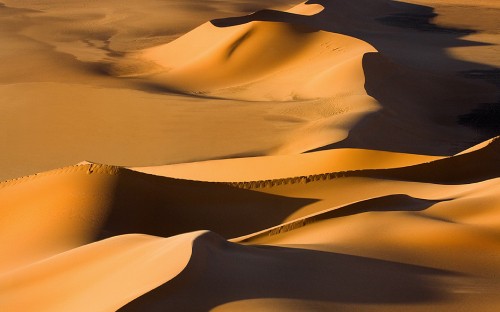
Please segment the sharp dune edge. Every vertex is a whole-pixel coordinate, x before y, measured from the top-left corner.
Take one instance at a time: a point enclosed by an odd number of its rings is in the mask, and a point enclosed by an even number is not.
[[[473,311],[496,311],[500,310],[500,119],[498,111],[500,51],[499,7],[497,1],[433,0],[391,0],[243,1],[73,1],[0,1],[0,33],[2,69],[0,73],[0,191],[0,311]]]

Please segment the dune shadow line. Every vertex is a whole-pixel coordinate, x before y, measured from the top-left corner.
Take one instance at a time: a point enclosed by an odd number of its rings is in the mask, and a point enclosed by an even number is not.
[[[338,208],[322,212],[309,216],[272,228],[268,230],[246,238],[239,242],[243,242],[249,239],[256,239],[256,238],[276,235],[295,230],[321,221],[344,217],[353,216],[364,213],[375,212],[390,212],[401,211],[412,212],[423,211],[444,200],[430,200],[414,198],[405,194],[394,194],[385,196],[369,199],[354,203]]]
[[[352,1],[330,0],[310,0],[305,4],[319,4],[324,8],[321,12],[308,16],[273,10],[264,10],[245,16],[211,20],[212,24],[217,27],[230,27],[256,21],[279,22],[298,26],[309,31],[323,31],[342,34],[360,39],[373,45],[380,53],[368,53],[363,60],[363,69],[365,73],[365,90],[382,105],[382,109],[366,116],[351,129],[347,139],[317,148],[311,151],[341,148],[360,148],[433,155],[452,155],[499,133],[497,127],[489,124],[497,122],[498,104],[490,104],[486,110],[485,105],[480,99],[491,93],[500,96],[499,92],[473,83],[472,79],[490,82],[498,69],[488,65],[469,62],[453,58],[447,50],[453,47],[485,46],[491,44],[461,39],[463,36],[477,33],[475,29],[451,27],[438,25],[432,21],[438,16],[433,7],[388,0],[362,0]],[[435,138],[425,131],[432,124],[444,128],[438,132],[455,131],[462,134],[444,138],[448,144],[431,144]],[[477,98],[453,96],[446,90],[460,90],[470,94],[478,94]],[[420,49],[423,53],[408,53],[399,48],[409,46]],[[447,67],[447,74],[437,73],[433,64],[442,64],[441,68]],[[395,142],[389,142],[380,137],[397,134]],[[486,118],[484,112],[494,110],[495,116]],[[458,106],[470,111],[469,115],[458,112]],[[409,137],[418,138],[419,142],[409,143]],[[462,68],[476,68],[472,71],[462,72]],[[471,72],[487,73],[483,75],[470,75]],[[466,136],[463,135],[465,128],[469,128]],[[381,70],[380,63],[387,65]],[[429,116],[438,116],[430,121]],[[406,66],[410,70],[402,70]]]
[[[208,233],[195,240],[191,258],[186,268],[175,278],[125,305],[119,311],[123,312],[140,311],[158,312],[167,310],[178,311],[209,311],[218,306],[231,302],[254,299],[286,299],[316,302],[358,304],[413,304],[442,301],[446,299],[445,287],[436,278],[455,275],[450,272],[411,265],[335,253],[270,246],[260,247],[243,246],[227,242],[214,233]]]
[[[215,231],[228,238],[244,235],[277,225],[297,210],[318,200],[315,199],[286,197],[233,187],[226,184],[183,180],[150,175],[126,170],[121,170],[118,175],[118,179],[110,209],[110,213],[102,227],[104,232],[101,238],[128,233],[141,233],[158,236],[165,237],[198,230],[210,230]]]

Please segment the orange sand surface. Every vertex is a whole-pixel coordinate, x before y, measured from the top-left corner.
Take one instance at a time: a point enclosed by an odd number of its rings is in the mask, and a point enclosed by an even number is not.
[[[166,0],[122,1],[0,0],[0,307],[0,311],[418,311],[500,311],[500,23],[500,4],[495,0],[319,0],[302,2],[289,0],[188,1]]]

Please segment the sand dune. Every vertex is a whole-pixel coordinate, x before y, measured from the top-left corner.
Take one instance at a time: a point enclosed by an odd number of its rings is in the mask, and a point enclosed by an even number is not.
[[[411,188],[418,193],[419,187],[410,182],[391,182],[387,179],[422,181],[426,184],[439,182],[439,172],[451,179],[456,172],[455,180],[443,181],[451,186],[444,185],[435,189],[464,189],[460,183],[486,180],[498,176],[498,140],[494,140],[484,147],[465,154],[417,165],[392,169],[371,169],[333,172],[329,174],[312,174],[305,176],[284,176],[280,179],[257,182],[209,183],[152,176],[114,167],[90,164],[74,166],[25,178],[4,182],[0,190],[4,224],[15,224],[15,227],[5,227],[2,237],[6,242],[28,230],[34,234],[30,240],[23,241],[26,245],[18,245],[19,251],[13,254],[19,257],[2,259],[6,266],[21,263],[25,253],[38,257],[87,243],[101,237],[135,232],[163,236],[173,235],[201,228],[208,228],[229,237],[240,235],[278,224],[285,219],[291,220],[313,210],[318,211],[338,205],[343,200],[356,201],[352,196],[375,196],[380,189],[384,194],[399,193],[386,187],[369,192],[361,192],[370,185],[358,185],[354,192],[346,192],[340,187],[342,196],[331,190],[347,184],[343,180],[358,179],[397,185],[412,185],[402,189]],[[302,162],[319,163],[316,156]],[[465,172],[470,180],[464,180],[459,171]],[[266,167],[265,158],[260,160],[262,167]],[[167,219],[176,220],[167,226]],[[268,216],[260,219],[259,212]],[[203,203],[204,210],[200,210],[199,203]],[[60,219],[65,220],[63,224],[57,225]],[[446,168],[452,168],[452,172],[446,172]],[[231,207],[240,207],[236,211]],[[235,161],[227,160],[220,163]]]
[[[0,311],[498,311],[500,304],[500,115],[498,110],[500,53],[499,5],[493,0],[403,0],[363,0],[179,1],[175,0],[115,1],[1,0],[0,5],[0,147]]]
[[[256,188],[251,183],[276,186],[281,184],[280,180],[287,179],[292,183],[301,182],[304,178],[306,182],[331,179],[341,177],[377,177],[413,181],[419,181],[450,184],[469,183],[497,177],[500,169],[498,165],[500,144],[498,137],[486,141],[450,157],[439,157],[364,150],[342,149],[305,154],[297,156],[276,156],[245,158],[153,167],[136,167],[131,169],[135,171],[162,176],[203,181],[222,182],[236,182],[231,184],[247,188]],[[244,181],[243,176],[249,180]]]
[[[214,97],[223,97],[250,100],[291,100],[366,94],[363,87],[362,57],[365,53],[376,51],[370,45],[354,38],[332,33],[311,30],[295,24],[266,22],[255,22],[229,27],[216,27],[211,22],[203,25],[172,43],[145,51],[140,57],[158,64],[150,79],[155,83],[163,85],[166,89],[175,90]],[[191,55],[181,54],[191,42],[200,43],[194,49],[190,46]],[[271,43],[276,46],[271,51],[267,48]],[[206,75],[197,75],[198,70],[202,70]],[[305,83],[303,77],[309,77]]]
[[[310,244],[321,250],[341,250],[350,254],[359,254],[379,259],[389,259],[399,262],[415,264],[486,276],[498,269],[500,260],[495,251],[498,247],[498,178],[487,182],[461,189],[437,187],[434,191],[439,190],[441,196],[426,196],[426,200],[396,195],[369,199],[312,215],[261,233],[253,237],[246,237],[245,241],[254,244],[301,245]],[[384,187],[417,196],[424,196],[423,188],[432,193],[432,188],[427,185],[415,185],[412,192],[408,186],[388,183]],[[381,185],[371,181],[357,182],[360,187],[372,187]],[[471,252],[457,258],[464,249]],[[394,244],[398,244],[399,248],[393,249]],[[470,207],[477,207],[472,212]],[[445,251],[441,246],[447,246]]]
[[[283,175],[280,179],[260,181],[234,181],[230,183],[208,183],[152,176],[114,167],[90,164],[75,166],[1,184],[0,195],[2,202],[3,224],[16,224],[2,229],[5,244],[28,230],[34,235],[15,247],[20,249],[2,261],[6,267],[25,262],[90,242],[101,237],[130,233],[142,233],[161,236],[168,236],[205,228],[215,231],[228,238],[241,235],[279,224],[284,220],[292,220],[306,214],[326,209],[342,204],[342,200],[355,201],[356,196],[366,199],[377,195],[378,189],[370,192],[360,190],[370,187],[370,183],[381,183],[407,186],[402,189],[412,188],[418,195],[420,187],[408,182],[391,182],[387,179],[422,182],[426,185],[430,183],[442,183],[451,184],[434,188],[449,190],[465,188],[460,183],[484,181],[499,175],[498,140],[494,140],[484,147],[468,153],[423,164],[391,169],[359,169],[318,174],[310,173],[301,176]],[[347,187],[358,183],[342,181],[350,179],[368,179],[369,183],[362,182],[351,192],[344,192]],[[385,186],[381,194],[400,194],[397,190]],[[307,163],[319,164],[319,158],[302,158],[305,167]],[[266,164],[267,158],[259,160],[264,168],[272,168],[274,160]],[[331,190],[343,185],[341,196]],[[219,163],[227,162],[234,166],[235,161],[227,160]],[[291,175],[292,170],[281,172]],[[63,224],[58,225],[59,220],[65,220]],[[448,179],[443,181],[440,174]],[[233,179],[239,175],[235,172]]]
[[[0,56],[4,65],[0,79],[2,109],[0,141],[8,147],[0,156],[0,163],[8,164],[0,171],[0,181],[71,165],[85,159],[95,162],[124,166],[153,166],[225,158],[296,154],[319,149],[358,148],[428,155],[452,155],[495,135],[495,123],[482,113],[497,100],[497,91],[493,85],[496,50],[495,27],[483,17],[484,9],[468,11],[460,26],[446,26],[461,12],[459,7],[449,11],[441,3],[436,10],[445,10],[434,21],[432,7],[377,0],[350,4],[344,1],[316,1],[294,7],[294,1],[272,1],[265,4],[252,1],[211,1],[204,4],[187,4],[174,1],[135,1],[124,5],[112,0],[96,3],[32,1],[4,1],[0,12],[2,19],[2,40],[8,48]],[[164,19],[164,12],[175,12],[176,19]],[[171,89],[187,92],[192,96],[170,94]],[[230,61],[225,58],[233,45],[235,49]],[[477,41],[467,41],[461,36],[477,36]],[[196,75],[197,66],[204,66],[203,75]],[[462,56],[458,60],[448,55],[457,51]],[[207,99],[211,96],[229,98],[234,100]],[[251,11],[264,12],[246,16]],[[140,75],[152,71],[157,75]],[[238,41],[247,31],[251,34]]]
[[[13,248],[13,252],[2,258],[0,267],[3,271],[106,237],[129,233],[141,233],[166,237],[199,229],[212,229],[228,238],[245,234],[278,224],[296,209],[315,200],[270,195],[237,188],[221,183],[207,183],[158,177],[102,165],[79,165],[0,184],[0,195],[2,222],[6,226],[1,230],[2,246],[9,246],[8,242],[27,232],[32,233]]]
[[[301,248],[294,257],[295,251],[264,249],[262,256],[257,256],[261,250],[219,247],[208,254],[223,252],[227,260],[214,260],[217,266],[225,262],[235,263],[261,257],[269,257],[292,263],[301,257],[312,257],[318,261],[337,261],[331,252],[339,253],[338,259],[348,259],[346,254],[408,264],[408,268],[388,261],[387,268],[396,279],[388,289],[370,299],[374,289],[369,288],[359,297],[374,303],[386,292],[394,292],[398,286],[400,274],[410,274],[408,278],[421,279],[418,266],[443,270],[441,274],[448,276],[447,270],[470,274],[477,277],[433,277],[431,285],[445,284],[429,291],[429,297],[452,291],[446,284],[480,285],[486,290],[481,296],[471,294],[460,300],[450,300],[450,305],[488,300],[485,304],[494,302],[493,291],[499,286],[485,277],[499,267],[500,259],[494,255],[500,246],[498,234],[499,181],[483,175],[472,160],[482,159],[480,163],[487,172],[498,175],[498,140],[493,140],[466,153],[417,165],[392,169],[369,169],[352,171],[353,177],[346,173],[316,180],[311,176],[308,183],[303,183],[300,177],[291,179],[288,184],[270,184],[248,190],[238,188],[239,184],[199,182],[148,175],[114,167],[91,164],[84,164],[3,183],[0,192],[3,210],[3,222],[17,226],[3,227],[2,238],[8,241],[27,232],[33,233],[29,240],[25,239],[10,256],[2,259],[3,283],[8,290],[5,295],[9,309],[23,309],[23,283],[35,283],[38,294],[60,280],[63,285],[69,279],[78,281],[91,272],[101,272],[103,264],[76,266],[73,259],[81,259],[80,253],[93,260],[94,248],[115,257],[114,246],[138,246],[142,259],[127,251],[135,260],[126,266],[138,266],[160,250],[165,250],[163,239],[143,236],[121,236],[77,249],[70,250],[104,237],[129,233],[146,233],[152,235],[170,236],[202,228],[210,229],[229,237],[242,236],[231,241],[247,244],[268,245]],[[154,282],[140,282],[142,288],[115,289],[112,295],[102,297],[95,309],[105,310],[123,305],[132,299],[131,291],[138,296],[162,284],[168,283],[123,309],[155,309],[162,306],[185,306],[186,302],[179,299],[171,304],[169,292],[178,292],[175,281],[172,285],[167,281],[181,271],[189,277],[192,265],[196,271],[199,263],[208,260],[197,260],[195,253],[186,268],[190,243],[181,243],[187,256],[181,258],[175,250],[166,249],[165,258],[175,253],[176,265],[158,265],[170,273],[156,278]],[[461,178],[440,185],[433,181],[410,182],[383,178],[384,172],[392,170],[403,176],[407,170],[419,166],[418,172],[443,172],[444,168],[461,168],[482,182],[461,184]],[[77,309],[85,298],[101,288],[94,286],[78,292],[68,291],[68,297],[74,298],[59,307],[46,297],[40,298],[47,310]],[[332,291],[323,292],[300,287],[282,290],[295,298],[299,292],[309,300],[324,300]],[[424,300],[416,282],[407,290],[402,290],[402,298],[390,297],[398,303]],[[36,275],[47,270],[61,271],[66,266],[74,275],[55,276],[40,284]],[[233,293],[234,299],[246,299],[254,284],[242,283],[240,289],[244,295]],[[203,310],[223,299],[200,301],[191,309]],[[156,265],[139,275],[148,281],[156,275]],[[359,264],[386,267],[381,260],[363,260]],[[473,168],[453,166],[456,161],[465,157]],[[457,259],[452,259],[463,249],[474,251]],[[119,283],[119,276],[109,273],[113,278],[102,283]],[[368,235],[382,226],[388,227],[377,235]],[[264,262],[264,272],[278,272]],[[200,296],[212,297],[201,285]],[[216,238],[215,246],[228,244],[221,238]],[[402,268],[404,273],[393,273],[394,268]],[[122,273],[124,266],[112,262]],[[200,280],[208,283],[213,277],[204,277]],[[201,253],[211,248],[202,244]],[[22,285],[12,290],[9,283]],[[15,214],[5,214],[12,209],[17,206]],[[185,239],[171,238],[173,243]],[[327,283],[319,279],[318,286]],[[397,244],[402,244],[399,248],[391,250]],[[320,250],[319,254],[306,250]],[[37,260],[42,262],[25,266]],[[339,274],[336,269],[329,274]],[[236,273],[229,271],[227,277]],[[277,279],[271,275],[270,282]],[[470,209],[479,204],[480,208]]]
[[[191,255],[191,247],[193,240],[202,233],[189,233],[177,237],[161,238],[144,235],[132,234],[116,237],[69,251],[30,266],[21,271],[15,271],[10,274],[3,275],[0,282],[1,296],[0,307],[7,311],[26,311],[35,308],[40,311],[115,311],[126,303],[168,280],[173,278],[184,269]]]
[[[232,182],[280,179],[284,177],[305,176],[334,172],[365,169],[377,169],[406,166],[435,160],[441,158],[434,156],[396,153],[370,150],[350,149],[337,149],[304,154],[260,157],[242,158],[189,163],[161,166],[137,167],[129,168],[136,171],[162,176],[194,180],[207,181]]]
[[[273,310],[286,311],[345,309],[355,311],[352,302],[363,302],[363,307],[375,309],[379,303],[392,305],[396,310],[417,301],[421,310],[428,309],[434,302],[448,308],[453,308],[453,304],[447,305],[446,297],[452,295],[446,289],[445,284],[457,278],[445,271],[339,254],[322,252],[305,249],[276,247],[245,247],[227,243],[212,235],[203,237],[193,245],[192,261],[180,275],[170,283],[165,284],[119,310],[122,311],[138,311],[145,309],[152,311],[159,311],[166,306],[176,309],[186,308],[195,311],[230,311],[236,309],[269,311]],[[470,300],[478,304],[473,295],[462,295],[461,303],[471,304]],[[236,291],[227,291],[226,284],[237,285]],[[198,261],[205,263],[202,270],[198,265]],[[192,300],[192,293],[202,300]]]

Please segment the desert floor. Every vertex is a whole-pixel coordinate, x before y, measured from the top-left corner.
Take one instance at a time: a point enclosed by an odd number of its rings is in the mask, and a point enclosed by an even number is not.
[[[313,0],[305,2],[289,0],[217,0],[195,1],[165,0],[70,0],[0,0],[0,311],[500,311],[500,2],[496,0]]]

